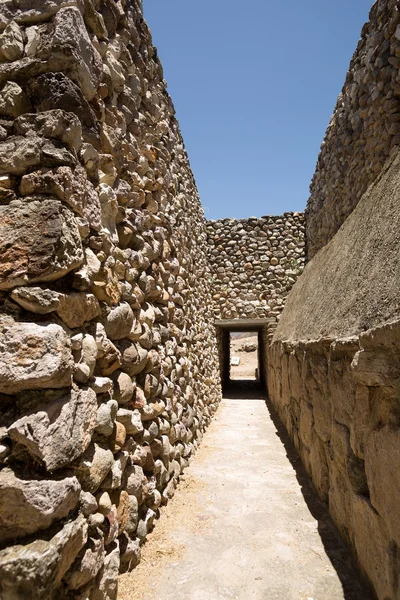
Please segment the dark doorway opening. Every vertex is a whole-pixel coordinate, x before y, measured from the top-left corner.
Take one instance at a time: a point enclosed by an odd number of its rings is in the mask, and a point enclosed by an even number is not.
[[[229,321],[217,321],[216,323],[219,352],[221,377],[224,395],[229,392],[230,398],[236,390],[240,395],[245,388],[255,394],[265,394],[266,388],[266,382],[265,337],[265,331],[268,321],[260,319],[256,320],[240,319]],[[248,354],[252,354],[252,361],[246,359],[247,351],[239,349],[250,343],[256,346],[255,350],[251,350]],[[239,365],[234,364],[236,359],[240,357]]]

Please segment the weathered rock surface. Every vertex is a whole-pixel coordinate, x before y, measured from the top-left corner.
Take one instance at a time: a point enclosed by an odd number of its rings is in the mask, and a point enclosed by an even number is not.
[[[80,492],[80,486],[76,477],[71,477],[60,480],[29,480],[18,478],[11,470],[3,469],[0,473],[0,541],[2,542],[25,536],[47,528],[53,523],[67,516],[78,504]]]
[[[45,402],[25,416],[15,422],[8,430],[11,439],[24,445],[32,455],[40,459],[50,472],[70,464],[85,451],[89,444],[96,424],[96,417],[97,409],[96,394],[90,389],[79,391],[72,389],[65,392],[54,393],[52,399],[49,393]]]
[[[33,600],[43,600],[51,597],[53,589],[61,582],[64,575],[87,540],[87,525],[84,517],[80,517],[74,521],[66,524],[63,529],[48,541],[38,540],[24,546],[15,545],[0,552],[0,592],[3,600],[15,600],[19,598],[29,598]]]
[[[66,203],[78,214],[85,218],[90,226],[95,230],[100,230],[101,226],[101,210],[98,196],[92,184],[87,178],[85,170],[80,167],[76,167],[73,171],[70,167],[60,167],[55,170],[43,170],[27,174],[22,177],[20,188],[20,192],[22,196],[28,196],[34,194],[43,194],[55,196]]]
[[[7,206],[0,206],[0,289],[8,289],[21,285],[56,280],[82,264],[83,260],[83,253],[78,229],[74,218],[70,210],[64,207],[60,201],[52,199],[27,201],[18,201],[12,202]]]
[[[0,553],[0,597],[8,600],[69,598],[79,600],[109,600],[116,597],[118,573],[136,565],[140,556],[139,543],[150,529],[157,509],[173,495],[179,475],[187,465],[217,407],[220,389],[204,216],[163,74],[139,1],[87,0],[6,0],[0,3],[0,250],[0,392],[4,409],[0,431],[0,479],[5,472],[22,483],[9,484],[4,493],[15,492],[20,510],[7,520],[4,545],[18,539],[27,544]],[[81,536],[64,529],[81,513]]]
[[[13,323],[2,327],[0,338],[0,391],[7,394],[15,394],[23,390],[31,389],[68,387],[71,383],[73,367],[73,360],[69,338],[65,332],[58,324]]]

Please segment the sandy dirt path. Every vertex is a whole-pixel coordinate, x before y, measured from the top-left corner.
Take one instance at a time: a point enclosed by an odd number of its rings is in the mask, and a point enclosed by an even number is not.
[[[365,600],[369,595],[360,586],[347,552],[335,531],[322,504],[317,500],[296,454],[289,445],[281,426],[276,420],[278,431],[263,399],[239,400],[225,399],[215,419],[206,433],[200,449],[187,470],[174,498],[164,510],[155,529],[144,546],[142,562],[133,573],[121,576],[119,600]]]

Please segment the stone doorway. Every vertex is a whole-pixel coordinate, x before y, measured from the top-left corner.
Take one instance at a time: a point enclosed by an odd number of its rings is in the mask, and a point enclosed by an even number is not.
[[[260,319],[236,319],[234,320],[220,320],[215,322],[217,335],[221,378],[224,394],[229,389],[231,393],[233,388],[241,388],[244,384],[260,391],[266,391],[266,355],[265,351],[266,331],[268,320]],[[256,338],[252,338],[256,344],[257,359],[255,366],[257,373],[252,380],[245,378],[241,379],[234,376],[233,371],[236,367],[231,365],[232,353],[232,339],[236,339],[231,335],[245,332],[254,333]]]

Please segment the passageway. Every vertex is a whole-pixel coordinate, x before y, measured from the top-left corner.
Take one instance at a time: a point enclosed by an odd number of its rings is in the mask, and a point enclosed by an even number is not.
[[[239,396],[225,398],[216,417],[204,437],[200,450],[185,473],[175,497],[162,512],[162,517],[143,548],[143,560],[134,572],[121,577],[119,600],[368,600],[368,594],[362,587],[355,572],[350,565],[351,561],[322,504],[317,500],[298,458],[275,416],[260,395],[249,393],[251,400]]]

